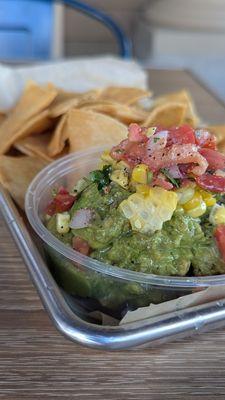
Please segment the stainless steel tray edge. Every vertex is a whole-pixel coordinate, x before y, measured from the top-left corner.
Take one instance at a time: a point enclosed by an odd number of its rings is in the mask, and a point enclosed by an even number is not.
[[[71,340],[80,344],[94,348],[112,350],[126,349],[144,345],[154,345],[177,338],[201,332],[204,330],[214,329],[225,325],[225,299],[199,306],[149,319],[144,320],[119,326],[104,326],[88,323],[71,311],[57,285],[52,277],[44,260],[31,237],[8,192],[0,185],[0,209],[8,227],[22,255],[32,279],[32,280],[38,291],[43,304],[54,324],[59,331],[65,336]]]

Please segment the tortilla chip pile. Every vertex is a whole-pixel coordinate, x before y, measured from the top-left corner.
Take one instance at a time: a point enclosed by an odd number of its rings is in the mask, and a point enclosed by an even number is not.
[[[134,121],[146,127],[160,125],[165,128],[186,124],[196,127],[199,125],[199,119],[195,111],[192,98],[189,93],[185,90],[151,99],[151,92],[139,88],[117,87],[111,87],[93,90],[83,93],[66,92],[50,84],[40,86],[33,82],[28,82],[23,93],[15,106],[5,115],[0,111],[0,182],[7,188],[18,205],[23,208],[26,189],[33,178],[45,165],[58,158],[67,154],[96,146],[106,146],[110,147],[125,138],[127,134],[127,126]],[[209,129],[217,136],[219,145],[225,150],[225,127],[216,126]]]

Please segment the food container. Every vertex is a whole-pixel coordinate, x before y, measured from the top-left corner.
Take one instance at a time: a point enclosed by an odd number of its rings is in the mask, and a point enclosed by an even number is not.
[[[26,199],[26,213],[30,223],[43,242],[50,270],[60,287],[64,289],[70,295],[86,300],[90,308],[106,311],[110,314],[120,318],[127,309],[132,309],[152,303],[156,304],[216,285],[225,284],[225,275],[202,277],[169,277],[140,273],[108,265],[83,255],[64,244],[49,232],[43,222],[44,211],[51,198],[52,190],[63,186],[72,188],[78,179],[88,174],[92,170],[97,168],[102,149],[92,149],[88,151],[76,153],[63,158],[51,164],[39,173],[32,182],[27,192]]]

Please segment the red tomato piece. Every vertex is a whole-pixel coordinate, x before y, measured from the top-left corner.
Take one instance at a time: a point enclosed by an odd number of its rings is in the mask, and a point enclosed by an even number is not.
[[[128,139],[130,142],[134,142],[138,143],[145,142],[149,139],[148,138],[143,132],[143,128],[141,127],[136,123],[131,123],[128,128]]]
[[[195,144],[195,136],[193,128],[188,125],[184,125],[180,127],[175,127],[170,129],[167,143],[168,147],[169,145],[178,144]]]
[[[63,194],[61,195],[68,194],[69,194],[68,190],[62,186],[59,188],[57,195],[58,194]]]
[[[68,211],[72,206],[75,200],[75,197],[69,194],[62,194],[58,193],[55,197],[54,200],[56,208],[56,212],[59,212],[57,213]]]
[[[46,209],[46,214],[52,216],[56,213],[56,207],[54,199],[50,201]]]
[[[159,176],[155,178],[152,183],[152,186],[158,186],[164,188],[165,190],[169,190],[173,189],[173,184],[169,182],[164,178],[163,178],[160,176]]]
[[[209,148],[203,148],[199,150],[199,153],[207,160],[208,164],[208,168],[214,170],[220,169],[224,169],[225,167],[225,155],[224,155],[217,151]]]
[[[216,229],[214,233],[214,234],[217,244],[218,247],[224,261],[225,261],[225,225],[218,225]]]
[[[215,150],[216,148],[216,137],[205,129],[199,129],[195,130],[195,136],[196,144],[201,147],[208,148]]]
[[[90,251],[91,249],[87,241],[79,237],[73,237],[72,245],[73,249],[79,251],[81,254],[88,255],[90,254]]]
[[[199,186],[204,189],[214,192],[221,193],[225,192],[225,177],[207,174],[204,174],[196,178],[196,181]]]

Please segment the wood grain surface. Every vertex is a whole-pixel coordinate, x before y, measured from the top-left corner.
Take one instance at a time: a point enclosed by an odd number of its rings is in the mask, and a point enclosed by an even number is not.
[[[0,223],[0,384],[0,398],[9,400],[32,399],[115,399],[221,399],[225,399],[225,329],[204,334],[151,349],[116,352],[112,353],[87,349],[70,342],[56,331],[43,308],[35,289],[32,285],[21,257],[2,219]],[[225,123],[225,108],[187,73],[175,71],[155,71],[150,71],[151,86],[157,94],[184,87],[189,88],[198,102],[198,108],[204,118],[211,122]]]

